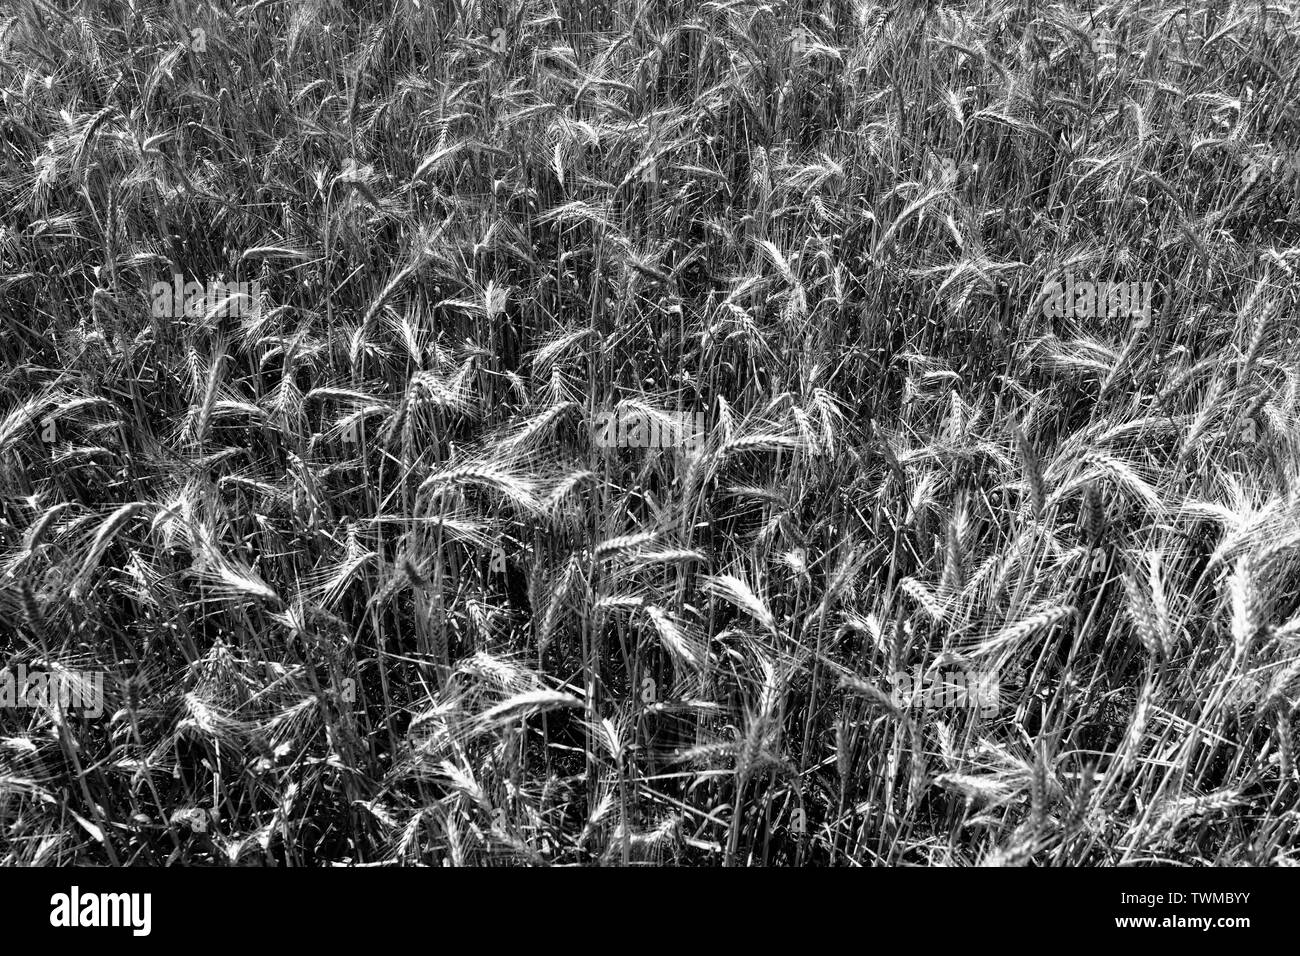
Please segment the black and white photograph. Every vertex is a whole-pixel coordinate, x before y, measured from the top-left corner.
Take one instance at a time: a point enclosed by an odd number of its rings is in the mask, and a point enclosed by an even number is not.
[[[169,869],[370,871],[417,888],[420,868],[1123,870],[1132,880],[1093,906],[1098,928],[1172,919],[1223,944],[1251,925],[1248,894],[1140,876],[1149,868],[1236,870],[1300,865],[1300,321],[1300,3],[1291,0],[0,0],[0,870],[57,869],[60,889],[31,922],[147,935],[147,900],[101,894],[77,874]]]

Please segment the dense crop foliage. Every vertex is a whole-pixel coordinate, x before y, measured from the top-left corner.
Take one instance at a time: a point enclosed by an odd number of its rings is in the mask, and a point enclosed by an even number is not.
[[[77,679],[104,674],[104,711],[0,700],[0,860],[11,863],[674,863],[698,865],[1292,863],[1300,820],[1293,740],[1300,689],[1300,365],[1295,270],[1300,257],[1300,11],[1295,3],[841,3],[349,3],[288,0],[182,5],[123,0],[12,0],[0,15],[0,664]],[[1064,278],[1150,284],[1150,320],[1043,307],[1045,285]],[[608,414],[704,416],[694,447],[600,447],[592,422]],[[993,680],[996,706],[917,706],[899,680],[957,671]]]

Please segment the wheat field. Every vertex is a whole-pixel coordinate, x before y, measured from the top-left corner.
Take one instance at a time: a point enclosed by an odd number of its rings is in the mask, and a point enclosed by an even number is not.
[[[1300,861],[1294,733],[1300,696],[1300,284],[1300,3],[897,0],[577,2],[6,0],[0,25],[0,864],[376,865],[971,866],[1292,865]]]

